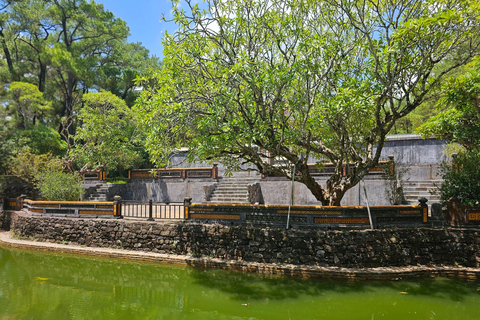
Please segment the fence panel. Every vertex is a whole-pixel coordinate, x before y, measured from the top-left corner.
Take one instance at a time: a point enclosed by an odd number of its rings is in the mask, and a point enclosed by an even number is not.
[[[117,206],[117,202],[95,202],[73,201],[40,201],[25,199],[23,202],[23,209],[29,213],[36,214],[71,216],[94,216],[98,217],[100,216],[105,217],[110,216],[115,217],[119,217],[119,212],[116,210]]]
[[[184,210],[184,203],[154,203],[151,201],[147,202],[137,201],[122,201],[122,217],[141,218],[145,218],[150,220],[161,219],[185,219]]]
[[[339,228],[362,229],[371,228],[367,207],[345,207],[293,206],[289,209],[286,205],[248,205],[208,204],[190,204],[188,208],[188,219],[202,221],[210,221],[225,222],[233,224],[255,224],[277,226],[286,226],[288,220],[290,226],[299,227],[311,227],[331,229]],[[412,227],[424,225],[427,221],[428,210],[426,206],[382,206],[370,207],[374,228],[389,227]]]

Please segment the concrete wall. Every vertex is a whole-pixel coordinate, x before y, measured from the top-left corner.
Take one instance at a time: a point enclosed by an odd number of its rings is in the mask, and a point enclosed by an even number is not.
[[[217,182],[213,179],[156,179],[138,179],[126,184],[126,191],[122,198],[126,200],[132,200],[147,201],[151,199],[155,202],[183,202],[185,197],[190,197],[194,203],[201,203],[205,201],[205,195],[203,187]]]
[[[386,141],[382,153],[382,160],[386,160],[392,153],[399,169],[406,169],[403,180],[435,180],[440,178],[438,165],[445,160],[450,160],[443,154],[447,143],[443,140],[431,139],[423,139],[410,135],[409,139],[398,140],[396,136]],[[155,202],[183,202],[184,197],[191,197],[194,203],[205,203],[204,187],[214,184],[218,180],[210,179],[143,179],[134,181],[123,186],[111,187],[110,198],[115,194],[121,195],[123,199],[145,201],[151,199]],[[245,171],[234,172],[233,178],[256,178],[260,183],[265,204],[289,204],[291,188],[291,182],[285,178],[262,178],[257,172],[247,170],[248,166],[244,166]],[[381,179],[380,175],[369,175],[365,180],[369,205],[389,205],[386,194],[387,182]],[[319,203],[311,193],[303,184],[295,183],[293,203],[297,205],[319,205]],[[341,205],[367,205],[363,186],[358,185],[346,192]],[[211,167],[211,164],[199,162],[190,163],[186,162],[186,153],[178,153],[171,158],[174,167]],[[231,179],[226,176],[225,166],[218,164],[220,181]],[[326,182],[326,177],[318,180],[323,186]]]
[[[445,140],[413,138],[409,139],[396,139],[393,135],[391,139],[386,141],[382,150],[382,159],[387,160],[389,155],[394,155],[396,163],[404,165],[436,165],[448,159],[444,152],[447,143]]]
[[[404,179],[417,180],[436,180],[441,179],[439,172],[439,165],[444,161],[451,161],[451,159],[445,155],[445,150],[447,143],[445,140],[413,138],[409,139],[398,140],[393,136],[394,138],[386,141],[382,151],[382,160],[387,160],[389,155],[393,155],[395,162],[399,168],[407,169],[404,175]]]
[[[289,204],[292,182],[284,178],[265,178],[260,181],[260,183],[265,204]],[[372,206],[385,205],[389,204],[386,193],[387,181],[380,179],[371,178],[365,180],[365,184],[367,191],[368,203]],[[318,201],[303,183],[294,182],[294,188],[293,205],[321,205]],[[347,191],[340,204],[347,206],[366,205],[366,200],[363,185],[358,185]],[[326,179],[317,180],[322,186],[326,186]]]
[[[156,179],[139,179],[123,185],[113,185],[109,191],[109,198],[113,198],[114,195],[119,195],[125,200],[147,201],[151,199],[155,202],[183,202],[185,197],[191,197],[193,203],[205,203],[205,197],[204,187],[206,187],[219,182],[213,179]],[[291,191],[291,181],[284,178],[266,178],[262,179],[258,176],[265,204],[289,204]],[[369,205],[384,205],[389,204],[385,191],[387,187],[387,182],[377,178],[365,179]],[[293,205],[321,205],[303,183],[295,182],[294,188]],[[365,195],[362,185],[361,189],[358,185],[346,192],[341,205],[366,205]],[[325,185],[325,180],[319,180],[322,185]],[[220,181],[229,179],[227,178],[221,178]]]
[[[388,160],[388,155],[393,155],[397,164],[410,166],[414,165],[425,166],[432,165],[436,166],[442,162],[451,160],[444,154],[447,143],[445,140],[431,139],[422,139],[419,135],[410,134],[406,135],[390,135],[385,142],[382,151],[381,160]],[[186,152],[174,155],[171,159],[173,167],[211,167],[211,164],[197,161],[193,163],[186,162]],[[244,176],[255,175],[255,173],[251,173],[247,172],[236,172],[233,174]],[[223,176],[225,169],[223,165],[218,164],[220,176]],[[248,166],[243,166],[242,169],[248,169]],[[315,158],[310,161],[315,163]]]

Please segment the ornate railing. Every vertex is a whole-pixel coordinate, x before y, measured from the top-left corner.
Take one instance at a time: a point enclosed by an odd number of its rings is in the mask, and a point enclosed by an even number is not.
[[[143,169],[138,169],[130,170],[128,174],[128,179],[146,179],[150,178],[157,179],[173,179],[171,178],[184,179],[207,178],[218,179],[218,168],[216,164],[212,167],[186,168],[177,168]]]
[[[335,172],[335,165],[331,163],[324,163],[319,167],[315,164],[308,164],[309,170],[312,176],[329,176]],[[380,161],[377,165],[369,170],[369,174],[382,174],[385,170],[386,164],[390,163],[390,161]],[[346,176],[350,170],[348,165],[344,164],[342,166],[342,176]]]
[[[88,171],[82,172],[79,174],[81,175],[83,180],[85,181],[89,181],[96,180],[103,181],[106,179],[104,170],[96,170],[92,171]]]
[[[312,176],[328,177],[335,173],[336,168],[333,163],[320,163],[322,164],[309,163],[308,165],[309,171]],[[392,163],[391,161],[379,161],[377,165],[371,168],[370,169],[368,174],[371,175],[383,174],[386,168],[387,168],[387,164]],[[341,176],[347,176],[349,172],[350,168],[347,164],[343,164],[341,170]],[[264,178],[269,175],[262,175],[263,179]],[[296,174],[301,175],[298,171]]]
[[[149,221],[153,221],[157,219],[184,219],[184,203],[155,203],[151,200],[146,202],[138,201],[128,201],[122,200],[122,213],[123,217],[140,218],[147,218]]]
[[[38,201],[26,199],[23,202],[23,209],[27,212],[33,214],[58,215],[67,216],[74,216],[78,217],[83,216],[104,216],[121,217],[121,203],[117,201],[111,202],[96,202],[74,201]]]
[[[206,223],[246,224],[279,227],[286,227],[289,218],[289,226],[296,228],[351,229],[370,229],[370,219],[367,207],[357,206],[341,206],[337,207],[319,206],[296,206],[276,205],[211,204],[192,204],[190,198],[186,198],[184,203],[161,203],[130,201],[98,202],[63,201],[35,201],[27,199],[23,201],[23,209],[32,214],[56,215],[78,217],[102,217],[109,216],[114,217],[145,218],[152,221],[158,219],[171,219],[196,221]],[[371,220],[374,228],[397,227],[419,227],[428,225],[428,206],[423,202],[418,206],[380,206],[370,207]]]
[[[277,226],[286,226],[288,217],[289,207],[285,205],[253,205],[231,204],[191,204],[186,208],[185,219],[214,222],[224,222],[236,224],[259,224]],[[361,229],[370,227],[370,220],[367,207],[351,207],[343,206],[337,207],[315,206],[291,206],[289,222],[292,227],[316,227],[329,229],[342,228]],[[428,206],[423,204],[418,206],[380,206],[370,207],[372,221],[374,228],[390,227],[421,226],[428,222]]]

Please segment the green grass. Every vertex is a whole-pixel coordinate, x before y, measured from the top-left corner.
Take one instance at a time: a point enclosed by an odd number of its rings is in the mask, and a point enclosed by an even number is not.
[[[125,184],[128,182],[125,180],[114,180],[110,181],[107,181],[107,184]]]

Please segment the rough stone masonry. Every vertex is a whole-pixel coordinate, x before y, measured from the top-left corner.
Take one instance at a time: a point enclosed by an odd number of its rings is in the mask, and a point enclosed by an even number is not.
[[[262,228],[250,226],[231,226],[182,222],[171,223],[108,219],[92,219],[33,216],[20,212],[14,212],[11,217],[11,229],[16,235],[41,241],[76,244],[97,247],[108,247],[151,252],[214,258],[249,262],[276,263],[316,266],[368,268],[375,267],[402,267],[422,265],[427,266],[461,266],[478,268],[480,264],[480,231],[471,229],[449,228],[438,229],[422,228],[411,228],[384,230],[340,231],[305,230],[288,230],[276,228]]]

